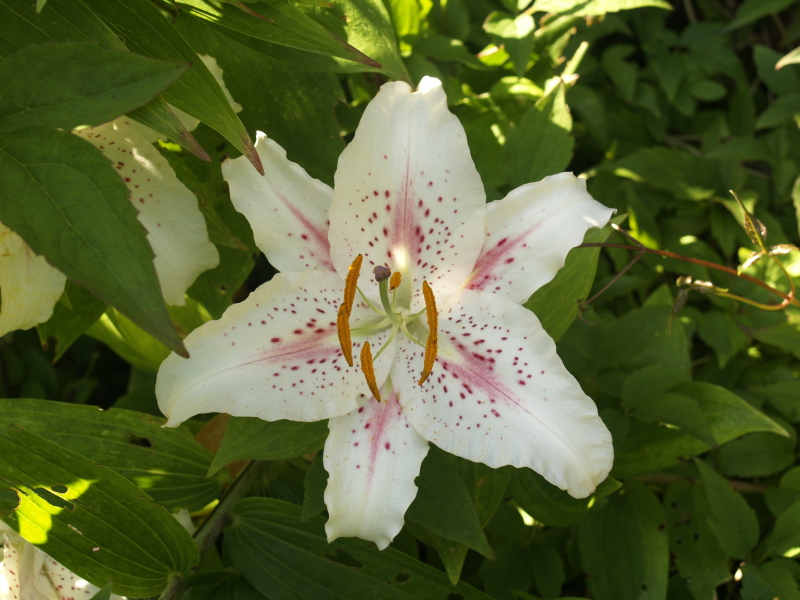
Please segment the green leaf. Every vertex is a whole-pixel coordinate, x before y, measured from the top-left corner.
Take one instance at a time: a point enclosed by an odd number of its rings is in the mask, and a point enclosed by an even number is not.
[[[638,401],[630,405],[634,417],[644,421],[653,422],[658,422],[674,426],[685,433],[694,437],[710,446],[716,444],[714,440],[704,413],[694,399],[683,395],[671,393],[665,393],[645,398],[640,396]]]
[[[535,11],[548,12],[560,14],[568,14],[574,16],[601,16],[607,13],[644,7],[654,7],[672,10],[670,3],[664,0],[536,0],[531,8]]]
[[[113,350],[116,354],[136,368],[153,373],[157,371],[161,363],[170,353],[168,348],[113,308],[109,307],[101,317],[97,320],[86,330],[86,334],[103,343]]]
[[[514,470],[510,485],[510,491],[513,498],[522,509],[537,521],[551,527],[569,527],[581,521],[587,513],[590,499],[577,499],[546,481],[542,476],[527,468]]]
[[[221,88],[205,65],[170,23],[162,15],[157,7],[147,0],[132,0],[122,3],[103,0],[85,0],[86,4],[107,23],[110,27],[134,52],[155,58],[191,63],[192,67],[173,85],[163,92],[163,97],[170,103],[218,131],[244,155],[263,176],[263,170],[259,157],[247,132],[228,102]]]
[[[442,451],[432,448],[423,462],[417,481],[418,493],[406,514],[406,519],[418,523],[439,536],[462,543],[489,558],[494,559],[494,553],[483,531],[473,503],[463,481],[454,470]]]
[[[594,600],[618,600],[622,598],[636,598],[640,600],[661,599],[666,598],[669,557],[668,538],[665,525],[665,514],[655,494],[642,485],[634,482],[628,482],[620,492],[610,497],[606,503],[593,507],[586,517],[578,526],[578,546],[583,567],[588,574],[588,581]]]
[[[490,14],[484,23],[483,28],[495,44],[504,48],[515,66],[517,76],[522,77],[525,73],[530,59],[534,41],[535,29],[535,24],[533,19],[529,14],[525,13],[515,16],[498,11]]]
[[[754,22],[762,18],[779,12],[795,4],[794,0],[746,0],[739,5],[734,18],[726,27],[724,31],[732,31],[739,28]]]
[[[742,600],[776,600],[800,600],[800,590],[798,586],[796,570],[791,562],[784,560],[775,560],[758,565],[747,564],[742,567],[742,585],[741,596]]]
[[[225,536],[225,549],[233,564],[256,589],[275,600],[316,600],[320,598],[378,598],[388,600],[463,598],[467,600],[489,600],[489,596],[463,583],[453,586],[448,582],[444,573],[392,548],[379,552],[370,544],[357,540],[341,540],[330,544],[326,543],[323,521],[320,517],[304,522],[300,521],[301,507],[277,500],[264,498],[247,498],[237,503],[231,511],[233,522]]]
[[[48,321],[37,326],[39,337],[43,347],[48,350],[52,339],[55,351],[53,361],[58,361],[74,342],[94,323],[102,316],[106,309],[106,305],[86,289],[68,280],[65,290],[61,298],[54,308],[53,313]]]
[[[247,12],[221,0],[177,0],[177,4],[189,14],[215,23],[222,27],[272,43],[312,52],[334,56],[358,62],[374,68],[381,68],[379,64],[343,40],[332,34],[289,2],[251,2],[247,4]]]
[[[280,460],[294,457],[321,449],[328,434],[327,421],[321,421],[306,423],[282,420],[271,422],[252,417],[231,417],[220,448],[209,469],[209,473],[214,473],[231,462],[243,459],[266,460]]]
[[[22,237],[31,248],[77,283],[84,286],[105,302],[117,308],[146,331],[177,353],[186,355],[186,351],[170,320],[153,264],[153,252],[146,239],[146,232],[137,219],[137,212],[128,199],[129,191],[107,158],[93,145],[67,132],[38,128],[29,128],[13,132],[0,140],[0,220]]]
[[[545,96],[526,112],[518,126],[509,129],[505,146],[506,164],[509,183],[514,187],[533,181],[538,181],[546,176],[561,172],[565,169],[571,159],[574,143],[571,133],[572,121],[565,103],[565,89],[563,83],[559,83]]]
[[[324,491],[327,486],[328,475],[324,467],[322,453],[317,453],[306,473],[304,481],[304,493],[301,520],[305,521],[313,517],[322,513],[326,507],[324,501]]]
[[[94,594],[90,600],[110,600],[112,592],[112,583],[108,582],[104,587],[100,589]]]
[[[723,551],[707,523],[709,516],[706,504],[700,496],[701,492],[697,486],[692,486],[686,481],[679,481],[669,486],[664,496],[663,502],[670,541],[670,551],[675,557],[675,565],[695,598],[712,598],[718,586],[730,578],[728,554]]]
[[[568,253],[565,264],[552,280],[537,290],[523,306],[536,314],[546,332],[555,340],[559,339],[569,327],[580,312],[580,302],[586,300],[594,280],[600,248],[574,248]],[[609,237],[610,229],[590,228],[586,234],[583,243],[597,243],[605,241]]]
[[[720,467],[721,472],[728,476],[749,478],[764,477],[782,472],[793,464],[795,460],[795,450],[796,440],[771,433],[752,433],[724,445],[719,451]]]
[[[30,46],[7,57],[0,62],[0,133],[31,126],[53,127],[70,130],[83,126],[95,126],[112,120],[148,102],[185,72],[189,65],[179,63],[160,61],[119,50],[103,50],[97,42],[81,42]]]
[[[746,559],[759,539],[759,530],[758,521],[755,513],[740,494],[731,488],[726,480],[707,465],[702,460],[695,460],[695,464],[700,472],[706,497],[710,511],[706,521],[723,549],[735,558]]]
[[[791,64],[796,64],[800,63],[800,47],[798,47],[788,53],[781,58],[776,64],[775,68],[778,69]]]
[[[115,409],[102,411],[93,406],[69,404],[38,399],[1,399],[0,404],[0,426],[19,425],[69,450],[77,453],[113,470],[129,479],[156,501],[172,511],[184,508],[190,511],[200,510],[219,496],[220,482],[206,476],[213,454],[197,443],[186,428],[163,429],[165,419],[127,410]]]
[[[0,478],[19,495],[20,505],[13,513],[4,515],[4,520],[28,541],[36,545],[58,562],[95,585],[102,586],[111,579],[114,593],[137,597],[151,596],[162,591],[173,574],[185,573],[198,562],[197,547],[188,532],[163,508],[154,504],[140,489],[120,475],[90,460],[22,429],[10,428],[0,433]]]
[[[50,3],[40,15],[14,1],[0,0],[0,20],[4,25],[0,34],[0,55],[7,55],[33,44],[43,44],[49,42],[72,42],[97,41],[101,48],[125,50],[125,46],[100,18],[87,8],[81,0],[61,0],[56,3]],[[132,111],[129,116],[177,142],[203,160],[209,161],[208,155],[174,114],[162,97],[158,96],[145,106]]]

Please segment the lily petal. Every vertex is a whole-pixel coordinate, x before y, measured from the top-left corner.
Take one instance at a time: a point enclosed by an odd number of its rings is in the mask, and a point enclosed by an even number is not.
[[[330,433],[324,446],[324,465],[330,476],[324,497],[330,515],[326,528],[329,543],[340,537],[356,537],[373,541],[381,550],[386,548],[403,526],[405,513],[417,494],[415,479],[419,474],[422,462],[428,451],[428,444],[408,423],[394,393],[387,386],[380,392],[386,402],[379,402],[373,396],[362,406],[346,415],[329,420]]]
[[[363,254],[365,266],[387,265],[403,274],[403,281],[414,294],[411,304],[412,313],[422,307],[421,285],[426,279],[442,302],[462,286],[473,269],[485,235],[485,198],[484,189],[470,155],[463,126],[447,107],[446,97],[439,81],[425,77],[415,93],[403,82],[386,83],[366,109],[353,140],[340,156],[335,181],[330,230],[331,256],[338,272],[343,276],[356,255]]]
[[[147,231],[147,238],[155,254],[154,264],[164,298],[168,304],[181,306],[185,304],[185,293],[200,273],[219,265],[219,256],[216,248],[209,240],[205,219],[199,209],[196,197],[176,176],[164,157],[124,117],[106,124],[74,132],[99,148],[114,165],[130,190],[130,199],[139,212],[138,218]]]
[[[328,240],[328,212],[333,196],[333,190],[325,184],[309,176],[303,168],[288,160],[284,149],[261,132],[257,132],[256,148],[266,173],[263,177],[253,169],[252,164],[244,157],[225,161],[222,166],[223,177],[229,183],[232,202],[237,210],[245,215],[252,226],[256,243],[273,266],[281,271],[298,271],[306,269],[333,271]]]
[[[585,181],[569,173],[560,173],[537,182],[524,185],[510,192],[505,199],[488,204],[487,237],[466,289],[483,290],[501,294],[520,304],[524,303],[538,288],[550,281],[564,265],[568,251],[581,243],[589,227],[602,227],[606,225],[614,211],[597,202],[587,193]]]
[[[34,545],[26,541],[8,526],[0,521],[0,538],[3,542],[2,562],[0,560],[0,599],[5,600],[15,599],[26,600],[75,600],[81,597],[90,600],[100,589],[70,571]],[[111,594],[113,600],[125,600],[122,596]]]
[[[44,257],[36,255],[21,237],[0,222],[0,293],[2,300],[0,311],[0,336],[17,329],[28,329],[48,320],[52,314],[55,305],[63,292],[66,281],[66,276],[50,265]]]
[[[252,293],[244,302],[230,306],[220,320],[208,322],[191,333],[184,341],[191,358],[186,360],[173,353],[160,366],[156,386],[156,393],[161,411],[168,417],[167,426],[175,426],[197,413],[224,412],[232,415],[257,417],[269,421],[284,419],[299,421],[315,421],[345,414],[357,407],[356,400],[359,393],[368,393],[368,385],[356,366],[349,368],[342,355],[336,327],[337,313],[341,300],[343,283],[336,273],[309,270],[297,273],[280,273]],[[394,345],[374,361],[379,384],[385,381],[394,357]],[[363,302],[356,302],[351,313],[352,323],[375,317]],[[369,338],[377,346],[384,344],[389,333],[385,331]]]
[[[507,464],[534,469],[553,484],[577,497],[587,497],[607,475],[612,466],[613,452],[610,434],[597,413],[596,406],[566,369],[557,355],[554,342],[544,331],[534,314],[501,295],[465,290],[446,305],[439,316],[439,355],[431,375],[421,387],[415,384],[423,351],[407,340],[401,340],[392,379],[406,417],[419,434],[446,451],[496,468]]]

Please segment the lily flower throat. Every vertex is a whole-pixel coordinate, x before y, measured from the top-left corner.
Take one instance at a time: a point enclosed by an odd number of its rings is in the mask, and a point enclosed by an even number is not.
[[[402,332],[413,342],[425,348],[422,372],[417,385],[422,385],[431,373],[438,351],[438,316],[434,294],[428,282],[423,280],[422,289],[426,309],[412,314],[406,306],[398,306],[398,291],[401,281],[401,275],[399,271],[392,273],[388,267],[378,265],[374,269],[374,279],[378,283],[381,306],[375,306],[359,288],[357,284],[363,258],[360,253],[350,266],[346,277],[343,302],[339,308],[337,318],[337,331],[342,352],[349,366],[353,366],[351,333],[362,335],[369,335],[391,328],[391,333],[386,343],[373,357],[369,341],[365,341],[360,352],[361,369],[365,377],[370,390],[377,400],[382,401],[374,372],[373,361],[394,339],[398,332]],[[356,290],[360,293],[364,301],[380,318],[376,321],[351,329],[349,320],[355,298]],[[423,312],[427,315],[428,331],[425,343],[421,342],[409,329],[410,325],[419,319]]]

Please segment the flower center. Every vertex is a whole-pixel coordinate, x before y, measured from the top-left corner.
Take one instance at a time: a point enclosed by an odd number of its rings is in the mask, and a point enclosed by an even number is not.
[[[385,266],[375,266],[374,276],[379,288],[381,307],[377,307],[358,289],[357,284],[363,257],[358,255],[349,268],[345,283],[343,302],[338,310],[337,323],[337,331],[343,355],[349,365],[353,367],[351,332],[363,335],[368,335],[391,328],[391,333],[385,345],[373,356],[369,342],[365,340],[360,353],[361,368],[370,390],[379,402],[381,399],[374,371],[373,360],[391,343],[398,331],[402,331],[411,341],[425,348],[422,373],[417,384],[422,385],[430,374],[435,361],[438,349],[438,316],[434,294],[427,281],[423,281],[422,289],[428,326],[427,340],[424,344],[410,332],[409,326],[419,318],[423,311],[411,314],[407,307],[397,307],[397,293],[401,280],[400,272],[393,272]],[[365,301],[382,318],[375,323],[357,327],[351,330],[349,319],[357,290]]]

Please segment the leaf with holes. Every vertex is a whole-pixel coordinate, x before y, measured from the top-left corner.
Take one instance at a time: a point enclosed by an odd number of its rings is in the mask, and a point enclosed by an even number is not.
[[[163,508],[157,505],[135,485],[110,469],[96,465],[93,461],[20,428],[13,427],[0,430],[0,480],[3,486],[18,493],[19,505],[13,513],[4,515],[4,520],[24,538],[37,546],[67,568],[95,585],[102,586],[112,579],[114,593],[137,597],[151,596],[162,591],[173,574],[185,573],[198,562],[197,547],[188,532]]]
[[[0,425],[19,425],[71,451],[75,452],[119,473],[136,484],[158,502],[172,511],[184,508],[191,511],[199,510],[218,497],[220,490],[219,480],[205,477],[213,455],[195,441],[186,429],[164,429],[162,418],[126,410],[114,409],[103,411],[89,405],[78,405],[35,399],[1,399],[0,404]]]

